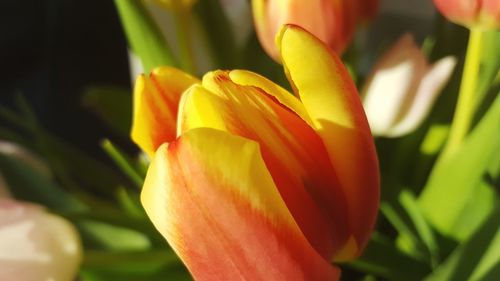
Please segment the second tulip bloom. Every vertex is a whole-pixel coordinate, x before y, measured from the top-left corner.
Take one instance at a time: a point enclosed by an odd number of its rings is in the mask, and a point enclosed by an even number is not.
[[[378,0],[341,0],[337,1],[329,0],[252,0],[252,6],[255,25],[258,37],[265,51],[274,59],[278,61],[280,60],[279,52],[274,41],[276,36],[283,24],[294,24],[302,27],[313,34],[335,51],[340,54],[343,52],[352,39],[357,23],[366,20],[374,15],[378,7]]]
[[[423,122],[430,111],[435,101],[448,81],[455,67],[456,59],[450,56],[441,59],[430,65],[425,55],[415,43],[411,34],[405,34],[387,51],[377,63],[368,78],[362,90],[364,107],[372,132],[375,136],[398,137],[411,133]]]

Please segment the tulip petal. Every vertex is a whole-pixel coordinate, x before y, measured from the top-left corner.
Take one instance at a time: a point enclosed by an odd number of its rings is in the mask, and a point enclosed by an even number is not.
[[[294,0],[252,0],[252,7],[257,35],[262,46],[267,53],[274,59],[279,62],[279,51],[275,44],[274,40],[283,24],[295,24],[300,26],[312,33],[336,51],[342,53],[352,38],[355,30],[357,18],[356,1],[343,1],[321,0],[312,1]]]
[[[0,199],[0,280],[51,280],[58,281],[73,280],[77,273],[82,258],[80,241],[76,229],[67,221],[57,216],[45,212],[41,207],[8,199]]]
[[[482,3],[482,9],[481,9],[479,17],[481,22],[483,22],[483,25],[488,28],[496,28],[496,29],[500,28],[500,1],[496,0],[483,0]]]
[[[250,71],[242,70],[234,70],[229,73],[230,79],[235,83],[244,86],[253,86],[261,89],[265,92],[275,97],[280,103],[296,113],[298,115],[305,121],[310,125],[312,125],[312,122],[308,114],[300,100],[294,96],[289,92],[285,89],[276,84],[268,79],[260,75]]]
[[[437,9],[446,17],[452,21],[468,25],[473,25],[476,20],[477,12],[480,11],[482,1],[468,1],[446,0],[434,0],[434,3]]]
[[[344,256],[337,256],[336,259],[347,259],[358,255],[367,242],[375,223],[378,206],[379,194],[378,164],[373,141],[361,103],[354,84],[338,56],[333,53],[318,39],[298,26],[288,25],[283,28],[277,41],[281,48],[281,55],[286,74],[295,92],[301,99],[326,147],[347,199],[350,226],[355,240],[355,245],[349,244],[350,251],[345,251]]]
[[[374,68],[367,81],[363,90],[363,103],[365,111],[369,121],[372,133],[377,136],[387,136],[392,127],[402,119],[410,108],[413,100],[417,93],[418,88],[427,68],[427,61],[421,50],[417,47],[411,35],[405,34],[387,51]]]
[[[183,133],[194,128],[204,127],[208,127],[220,130],[227,131],[224,118],[222,117],[216,104],[214,103],[219,100],[214,101],[214,94],[204,88],[200,85],[192,85],[183,95],[179,107],[179,111],[177,131],[177,136],[179,136]]]
[[[271,39],[274,38],[276,30],[274,30],[274,26],[271,26],[271,22],[268,21],[267,9],[266,0],[252,0],[253,21],[255,26],[256,33],[263,48],[273,59],[277,60],[279,56],[275,47]]]
[[[356,9],[358,13],[359,20],[361,21],[365,21],[373,18],[376,16],[379,6],[379,0],[362,0],[357,2],[356,5]],[[352,1],[355,2],[357,1]]]
[[[174,140],[176,136],[176,124],[178,105],[181,95],[188,87],[199,82],[199,80],[179,70],[169,67],[161,67],[153,70],[149,77],[142,75],[137,79],[134,91],[134,110],[131,137],[149,156],[152,156],[156,150],[162,143]]]
[[[182,259],[196,280],[338,280],[339,271],[317,253],[310,245],[296,224],[280,196],[261,156],[258,143],[247,139],[209,128],[201,128],[188,131],[177,140],[159,148],[150,167],[141,196],[142,201],[147,213],[156,227]]]
[[[470,27],[477,27],[483,29],[498,29],[500,26],[500,2],[497,0],[484,0],[480,1],[478,0],[472,1],[450,0],[434,0],[434,3],[438,10],[447,18],[451,21]]]
[[[196,128],[205,127],[223,130],[258,142],[261,146],[263,157],[280,192],[297,223],[316,250],[326,257],[336,253],[347,239],[348,228],[346,218],[345,196],[339,186],[338,180],[328,157],[326,149],[316,132],[296,114],[276,101],[273,96],[268,95],[259,88],[238,85],[230,81],[228,72],[218,71],[205,75],[201,86],[194,86],[184,94],[179,126],[183,132]]]
[[[456,59],[453,57],[445,57],[434,64],[432,68],[427,72],[421,82],[414,99],[411,103],[411,107],[407,113],[406,113],[404,118],[388,131],[387,135],[391,137],[401,136],[415,130],[423,121],[431,109],[434,102],[437,98],[448,81],[456,64]]]

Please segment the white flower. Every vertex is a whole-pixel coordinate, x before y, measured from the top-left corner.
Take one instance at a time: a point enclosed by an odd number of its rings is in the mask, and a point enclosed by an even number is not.
[[[36,205],[20,202],[10,199],[0,199],[0,280],[33,281],[72,281],[76,275],[82,258],[81,243],[76,229],[66,220],[58,216],[48,213],[42,208]]]
[[[456,59],[452,57],[446,57],[431,65],[428,62],[426,57],[415,43],[411,35],[405,34],[381,58],[368,78],[362,92],[364,107],[372,132],[375,136],[398,137],[414,131],[425,119],[442,89],[446,84],[450,77],[456,64]]]
[[[15,188],[15,186],[9,187],[0,172],[0,281],[72,281],[77,274],[82,257],[82,248],[78,233],[72,224],[61,217],[48,213],[40,206],[33,204],[20,202],[10,198],[9,188]],[[42,177],[51,177],[50,169],[44,162],[27,150],[13,143],[0,140],[0,153],[17,159],[32,168]]]

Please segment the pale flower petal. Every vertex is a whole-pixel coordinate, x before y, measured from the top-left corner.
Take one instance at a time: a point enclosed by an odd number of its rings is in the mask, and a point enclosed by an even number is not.
[[[20,203],[13,200],[0,199],[0,280],[37,281],[66,281],[71,280],[75,277],[82,258],[80,241],[76,229],[68,222],[62,218],[44,211],[41,207],[26,203]]]
[[[409,133],[417,128],[428,114],[436,98],[448,80],[455,65],[455,60],[450,57],[443,59],[433,66],[429,66],[427,59],[421,50],[415,43],[411,35],[405,34],[379,61],[367,80],[363,90],[363,104],[372,132],[375,136],[398,137]]]
[[[402,106],[405,100],[405,94],[410,91],[411,87],[412,77],[414,76],[413,65],[409,59],[391,68],[381,69],[377,72],[372,80],[363,100],[364,107],[373,135],[383,135],[389,130],[399,114],[399,110]],[[399,81],[396,83],[388,83],[388,81]]]
[[[401,136],[409,133],[415,130],[424,120],[429,113],[435,101],[450,78],[456,64],[456,59],[450,56],[442,59],[435,63],[431,69],[426,74],[422,80],[410,109],[402,120],[389,130],[388,136],[393,137]]]

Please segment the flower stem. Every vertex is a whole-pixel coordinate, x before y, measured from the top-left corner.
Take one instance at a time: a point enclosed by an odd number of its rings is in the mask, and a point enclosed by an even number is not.
[[[465,62],[460,90],[456,108],[450,131],[450,134],[443,154],[448,155],[453,152],[458,148],[469,131],[476,107],[477,103],[476,94],[479,71],[484,32],[479,29],[471,28],[470,33]]]
[[[196,76],[197,69],[195,64],[192,46],[191,21],[192,19],[191,14],[191,8],[182,7],[182,5],[178,5],[180,6],[175,7],[174,14],[176,26],[177,37],[179,45],[181,62],[182,68],[186,71]]]

